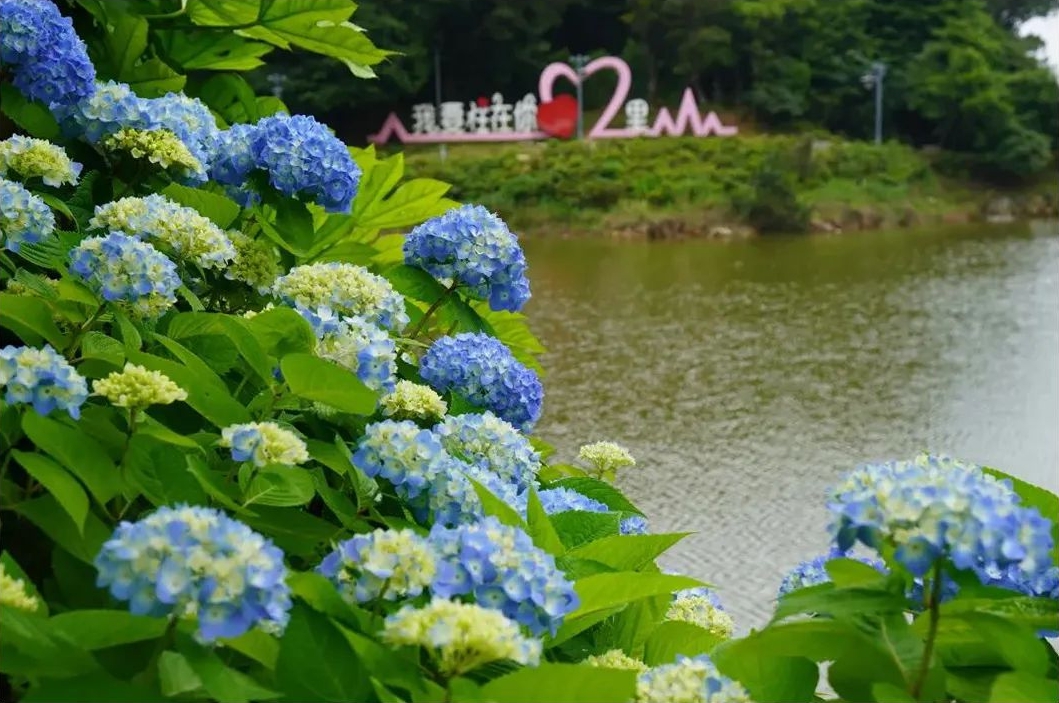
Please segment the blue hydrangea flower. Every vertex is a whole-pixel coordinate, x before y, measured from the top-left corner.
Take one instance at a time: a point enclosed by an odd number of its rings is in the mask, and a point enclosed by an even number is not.
[[[148,317],[157,317],[175,302],[175,291],[181,284],[174,263],[149,244],[117,232],[112,232],[107,235],[85,239],[70,252],[70,271],[79,277],[107,301],[128,303],[137,312]]]
[[[386,332],[368,320],[354,316],[339,317],[329,308],[324,307],[313,310],[298,306],[297,310],[312,325],[318,339],[316,351],[317,355],[335,362],[355,373],[360,381],[373,390],[391,394],[396,388],[396,345]]]
[[[0,0],[0,67],[13,66],[13,83],[24,95],[47,106],[67,104],[90,94],[94,88],[95,71],[88,57],[85,44],[75,33],[70,19],[61,15],[54,3],[43,0]]]
[[[38,414],[46,416],[56,409],[64,410],[74,419],[79,419],[81,406],[87,399],[89,393],[87,383],[64,358],[49,345],[39,349],[24,346],[18,347],[8,345],[0,350],[0,389],[6,389],[5,402],[11,405],[24,404],[31,405]]]
[[[646,535],[649,531],[649,526],[647,520],[643,516],[637,515],[632,515],[621,520],[620,525],[620,535]]]
[[[235,247],[225,232],[210,220],[192,208],[180,205],[159,194],[152,194],[145,197],[128,197],[97,206],[89,223],[91,227],[112,231],[119,231],[134,237],[155,239],[178,260],[190,260],[202,268],[213,269],[224,269],[236,255]]]
[[[271,186],[284,195],[306,197],[332,212],[349,212],[359,184],[361,170],[352,159],[346,146],[325,126],[309,116],[277,114],[265,118],[251,127],[235,127],[219,134],[210,150],[213,155],[210,175],[224,185],[243,187],[252,170],[261,170],[267,172]]]
[[[526,516],[528,493],[519,493],[515,485],[504,481],[494,473],[478,466],[454,459],[448,464],[446,472],[437,476],[431,486],[428,507],[435,523],[450,526],[479,521],[484,515],[484,509],[475,487],[469,479],[473,479],[521,515]]]
[[[579,600],[572,584],[556,566],[552,556],[533,545],[532,539],[520,529],[502,524],[491,515],[476,523],[450,528],[435,524],[429,535],[440,555],[436,579],[431,589],[435,595],[445,598],[470,597],[481,606],[498,611],[538,635],[547,630],[554,634],[566,615],[577,609]]]
[[[845,558],[854,559],[871,566],[883,574],[888,573],[884,563],[878,559],[856,556],[850,551],[845,551],[832,547],[828,553],[800,563],[793,568],[783,579],[779,588],[777,597],[781,597],[795,590],[830,582],[830,576],[826,570],[826,563],[832,559]]]
[[[134,523],[122,521],[94,560],[98,572],[97,585],[108,589],[114,598],[128,602],[130,611],[136,615],[190,617],[197,619],[199,637],[206,642],[239,636],[256,625],[274,633],[281,632],[288,621],[291,602],[282,552],[269,540],[214,508],[181,506],[161,508]]]
[[[432,542],[410,530],[400,530],[376,530],[370,533],[357,535],[339,544],[317,567],[317,571],[333,581],[340,594],[349,601],[361,603],[380,598],[391,601],[420,595],[435,578],[437,557]]]
[[[395,487],[398,495],[406,500],[413,501],[428,494],[429,489],[439,476],[447,472],[453,459],[444,449],[437,437],[429,430],[422,429],[411,421],[386,420],[368,425],[356,451],[352,456],[352,463],[370,477],[386,479]]]
[[[569,488],[560,487],[540,491],[539,497],[545,511],[548,515],[568,511],[579,511],[599,513],[609,512],[609,507],[598,501],[587,497]]]
[[[678,655],[674,663],[654,667],[638,676],[636,703],[752,703],[749,695],[739,683],[722,675],[707,655],[692,657]]]
[[[455,457],[495,474],[503,481],[514,485],[518,492],[523,492],[532,484],[541,467],[540,456],[528,439],[508,422],[499,418],[490,411],[479,414],[473,413],[447,417],[433,428],[446,450]]]
[[[517,238],[502,220],[480,205],[463,205],[415,227],[406,239],[403,248],[406,264],[424,269],[437,278],[457,281],[477,296],[487,300],[492,310],[520,311],[530,297],[529,283],[526,276],[527,262]]]
[[[77,101],[52,106],[52,112],[67,132],[82,137],[92,145],[123,128],[144,129],[149,127],[144,112],[142,99],[135,95],[127,84],[108,81],[96,85],[94,90]]]
[[[448,336],[438,339],[422,357],[419,368],[422,379],[441,393],[453,391],[467,398],[471,403],[489,410],[523,431],[529,431],[540,417],[543,395],[543,388],[537,374],[516,360],[507,347],[498,340],[486,334],[476,333],[464,333],[452,337]]]
[[[939,457],[924,456],[915,460],[865,466],[854,470],[832,492],[827,506],[832,516],[830,530],[839,549],[849,549],[857,540],[875,549],[887,542],[896,547],[895,556],[914,576],[923,576],[939,558],[948,557],[958,569],[987,568],[1001,569],[1016,563],[1029,573],[1051,565],[1051,523],[1034,508],[1023,507],[1008,481],[1001,481],[983,472],[980,467]]]
[[[210,175],[212,179],[225,186],[236,187],[242,186],[255,166],[251,148],[251,142],[255,127],[247,124],[235,124],[228,129],[217,133],[208,141],[209,151]]]
[[[35,244],[48,238],[54,230],[55,222],[54,214],[40,198],[32,194],[19,183],[0,178],[0,239],[7,250],[17,253],[23,244]]]
[[[232,425],[223,428],[220,445],[231,449],[232,459],[237,462],[250,461],[256,466],[261,467],[273,464],[292,466],[304,463],[310,460],[306,444],[298,435],[274,422],[266,421]]]
[[[360,317],[387,330],[400,331],[409,321],[403,296],[395,291],[389,281],[361,266],[346,263],[322,262],[294,267],[287,274],[276,279],[272,288],[273,294],[281,301],[289,305],[310,310],[328,309],[335,315]]]

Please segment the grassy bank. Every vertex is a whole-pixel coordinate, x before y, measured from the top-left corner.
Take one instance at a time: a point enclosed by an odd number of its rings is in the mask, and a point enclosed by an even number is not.
[[[446,160],[440,159],[438,146],[407,149],[408,168],[413,175],[435,177],[453,184],[453,198],[483,203],[510,219],[512,224],[528,234],[571,234],[601,232],[623,235],[670,236],[710,234],[721,236],[771,229],[842,231],[979,219],[990,204],[1000,218],[1052,214],[1057,204],[1054,183],[1025,185],[1016,189],[1002,189],[959,176],[946,155],[929,154],[894,143],[878,146],[861,142],[791,136],[742,136],[734,138],[683,138],[493,145],[448,146]]]

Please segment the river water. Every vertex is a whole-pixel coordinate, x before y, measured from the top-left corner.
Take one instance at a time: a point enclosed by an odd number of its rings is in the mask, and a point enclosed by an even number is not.
[[[768,620],[779,581],[790,567],[827,549],[823,494],[845,471],[866,460],[910,457],[924,449],[995,466],[1055,491],[1059,488],[1059,235],[1059,224],[760,239],[738,242],[621,242],[604,239],[536,239],[525,241],[534,295],[527,314],[546,347],[545,408],[538,434],[557,446],[560,459],[572,460],[580,443],[602,439],[618,440],[631,450],[639,464],[619,477],[619,485],[649,515],[652,531],[695,531],[662,560],[663,564],[714,584],[742,630]]]

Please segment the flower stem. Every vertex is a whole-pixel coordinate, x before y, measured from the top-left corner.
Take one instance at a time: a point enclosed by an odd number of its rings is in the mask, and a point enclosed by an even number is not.
[[[64,351],[63,355],[69,357],[78,347],[86,334],[103,313],[104,307],[102,304],[82,325],[78,330],[70,343]]]
[[[419,322],[415,327],[407,336],[412,339],[416,339],[426,326],[427,323],[433,315],[438,309],[448,298],[458,286],[458,281],[454,280],[452,283],[427,310]]]
[[[940,559],[934,567],[931,587],[929,593],[925,592],[925,604],[929,612],[929,626],[922,660],[916,680],[910,690],[912,696],[919,700],[921,691],[929,673],[940,617],[940,601],[942,578],[942,563]]]

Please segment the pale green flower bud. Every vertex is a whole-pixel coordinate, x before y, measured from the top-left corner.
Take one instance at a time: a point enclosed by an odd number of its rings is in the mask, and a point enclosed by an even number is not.
[[[396,385],[394,392],[384,396],[379,401],[383,414],[398,420],[428,421],[439,420],[447,413],[447,405],[438,393],[428,386],[401,379]]]
[[[112,373],[105,378],[93,382],[94,394],[106,397],[114,406],[133,409],[142,409],[152,405],[165,405],[187,399],[187,392],[161,373],[135,364],[127,363],[123,371]]]
[[[40,606],[39,599],[29,594],[23,581],[9,575],[1,562],[0,565],[0,605],[6,606],[34,613]]]
[[[586,658],[585,662],[591,666],[602,668],[630,670],[640,673],[646,672],[649,667],[642,661],[629,656],[619,649],[613,649],[598,655],[593,655]]]

